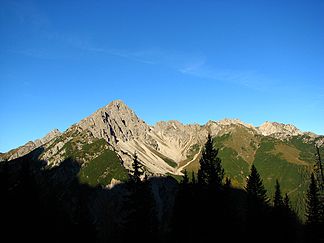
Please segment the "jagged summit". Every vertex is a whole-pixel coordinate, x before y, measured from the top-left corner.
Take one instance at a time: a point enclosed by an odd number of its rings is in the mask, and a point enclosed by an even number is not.
[[[125,103],[124,101],[120,99],[115,99],[117,100],[114,100],[106,105],[105,107],[109,109],[115,109],[120,110],[124,109],[131,110]]]
[[[267,121],[259,127],[255,127],[238,119],[232,119],[226,118],[219,121],[208,121],[205,125],[193,124],[184,124],[175,120],[157,122],[154,126],[150,126],[138,117],[134,111],[130,108],[121,100],[115,100],[104,106],[68,129],[62,135],[57,129],[51,132],[43,138],[27,144],[13,151],[8,158],[13,159],[24,155],[36,148],[47,144],[42,159],[50,161],[50,163],[57,164],[66,156],[69,146],[65,145],[72,142],[76,145],[72,149],[82,150],[81,144],[78,140],[82,139],[82,144],[90,144],[97,140],[104,140],[109,148],[115,151],[123,161],[126,168],[130,168],[133,156],[136,151],[139,159],[151,173],[164,174],[168,173],[177,174],[181,174],[181,169],[196,159],[207,137],[208,133],[215,137],[227,134],[234,134],[240,130],[249,137],[256,136],[271,136],[280,140],[288,139],[293,136],[306,135],[309,133],[303,133],[293,125]],[[242,156],[247,158],[248,154],[243,151]],[[310,139],[315,139],[317,135],[312,135]]]
[[[110,144],[115,145],[121,141],[125,142],[136,138],[146,132],[150,129],[148,125],[142,120],[138,118],[134,111],[129,108],[123,101],[119,100],[115,100],[104,107],[99,109],[94,113],[88,117],[80,121],[77,125],[84,129],[90,130],[94,137],[99,138],[103,138],[109,142]]]
[[[271,122],[267,121],[261,125],[258,129],[261,134],[265,136],[273,135],[278,137],[279,138],[285,138],[288,136],[295,136],[304,134],[304,133],[293,125],[289,124],[285,124],[276,122]]]

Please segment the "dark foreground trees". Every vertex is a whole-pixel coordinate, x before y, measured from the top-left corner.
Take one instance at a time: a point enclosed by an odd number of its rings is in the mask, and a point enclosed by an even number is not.
[[[230,242],[237,238],[242,233],[239,224],[240,220],[237,213],[238,209],[231,204],[234,200],[242,200],[240,193],[231,189],[229,181],[224,186],[224,170],[221,163],[221,159],[218,156],[218,149],[214,149],[212,137],[209,134],[203,149],[202,156],[199,161],[200,166],[198,172],[198,181],[196,182],[194,173],[189,183],[187,171],[184,171],[183,179],[181,181],[175,202],[171,238],[177,242],[202,242],[226,240]],[[238,234],[232,234],[231,232],[234,228]]]
[[[246,184],[245,190],[247,194],[246,222],[246,227],[245,231],[248,231],[248,229],[252,229],[256,237],[251,239],[252,242],[255,242],[261,239],[266,242],[269,240],[269,237],[264,239],[262,238],[267,232],[271,224],[269,221],[270,212],[269,211],[269,200],[267,196],[267,192],[263,184],[262,179],[254,165],[251,166],[250,174],[247,179]]]
[[[320,190],[316,182],[314,174],[312,173],[310,178],[310,182],[309,187],[307,192],[306,205],[306,214],[305,237],[305,241],[314,242],[324,242],[324,223],[323,210],[322,212],[324,202],[323,201],[323,200],[320,196]]]
[[[2,198],[7,200],[1,200],[1,221],[7,224],[2,229],[11,229],[16,234],[0,232],[2,236],[11,235],[13,240],[19,234],[24,236],[26,240],[34,242],[178,242],[300,242],[321,242],[322,238],[316,232],[322,232],[322,218],[318,216],[321,212],[316,181],[312,177],[308,193],[307,225],[304,238],[304,231],[290,207],[288,195],[283,196],[278,180],[275,186],[275,194],[271,204],[260,175],[254,165],[251,166],[251,173],[247,179],[245,189],[232,188],[229,178],[224,180],[224,172],[218,150],[214,149],[212,140],[209,135],[202,154],[197,181],[194,173],[184,172],[183,179],[178,183],[173,177],[147,177],[144,173],[145,168],[135,155],[129,181],[108,188],[87,186],[80,183],[77,176],[80,165],[77,161],[68,160],[51,169],[47,169],[38,161],[26,159],[30,162],[17,161],[0,164],[0,190]]]
[[[284,199],[281,192],[280,185],[278,180],[276,180],[274,197],[273,200],[273,205],[270,212],[271,213],[270,217],[272,229],[275,233],[275,236],[273,237],[273,241],[296,242],[298,238],[298,234],[297,232],[301,230],[299,226],[299,222],[297,217],[293,209],[291,208],[288,196],[286,192]]]
[[[150,183],[148,179],[145,175],[144,166],[140,162],[136,154],[135,153],[132,165],[133,169],[131,171],[129,175],[129,180],[127,183],[128,195],[125,202],[124,209],[126,216],[123,223],[121,233],[118,237],[120,241],[125,242],[133,241],[134,242],[143,242],[156,241],[157,235],[158,225],[156,207],[154,198]]]

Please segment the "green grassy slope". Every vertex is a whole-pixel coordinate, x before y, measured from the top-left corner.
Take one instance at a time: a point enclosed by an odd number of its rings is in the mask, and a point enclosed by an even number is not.
[[[77,134],[73,134],[73,139],[69,141],[63,146],[62,150],[65,150],[64,158],[71,158],[77,161],[79,161],[82,166],[78,174],[79,179],[82,183],[86,183],[92,186],[100,185],[104,186],[110,183],[112,178],[119,180],[124,181],[128,179],[128,175],[127,171],[123,166],[119,158],[116,153],[108,148],[107,142],[103,139],[90,138],[81,133]]]
[[[263,138],[259,148],[256,153],[254,163],[262,178],[269,197],[273,198],[276,178],[278,180],[281,186],[281,190],[283,194],[287,193],[291,200],[293,207],[298,208],[302,215],[304,211],[304,200],[308,185],[308,176],[312,166],[311,161],[303,161],[300,158],[294,158],[288,155],[286,155],[281,151],[276,151],[279,145],[285,144],[289,148],[294,148],[290,142],[283,142],[270,138]],[[302,162],[296,164],[296,161],[302,161]],[[290,160],[286,159],[290,157]]]
[[[232,147],[234,146],[225,146],[228,142],[233,140],[233,138],[232,134],[227,134],[220,137],[216,137],[213,139],[214,145],[214,147],[219,149],[219,156],[222,160],[222,164],[225,172],[225,175],[231,178],[233,186],[238,187],[243,187],[245,179],[249,172],[249,163],[240,156],[238,152]],[[238,147],[242,148],[242,146]]]
[[[126,169],[122,166],[117,154],[113,151],[106,149],[103,153],[94,159],[83,165],[79,173],[79,178],[82,183],[86,183],[93,186],[98,185],[105,185],[109,184],[112,178],[114,178],[125,182],[128,178]]]
[[[248,128],[237,127],[228,134],[218,137],[213,137],[214,146],[219,149],[219,156],[222,160],[222,164],[225,171],[225,175],[231,178],[233,186],[243,188],[246,182],[246,178],[249,174],[251,165],[254,164],[259,172],[262,178],[270,199],[274,198],[273,197],[276,178],[281,186],[281,190],[283,194],[288,193],[294,208],[298,210],[300,215],[304,215],[304,201],[309,181],[309,175],[314,167],[315,159],[315,155],[314,142],[307,142],[307,137],[303,136],[297,136],[285,141],[269,137],[266,137],[251,133]],[[189,173],[193,171],[197,172],[199,168],[199,159],[189,165],[186,169]],[[320,152],[323,153],[323,147]]]

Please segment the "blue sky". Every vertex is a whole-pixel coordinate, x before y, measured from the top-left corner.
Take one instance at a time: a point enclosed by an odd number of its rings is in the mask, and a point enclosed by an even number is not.
[[[185,123],[205,123],[209,120],[219,120],[225,118],[238,118],[257,127],[267,120],[294,124],[302,130],[324,134],[324,1],[307,0],[279,1],[201,0],[103,1],[14,1],[0,0],[0,96],[1,124],[0,151],[4,152],[42,136],[56,127],[62,131],[115,99],[122,99],[146,122],[153,125],[156,121],[175,119]]]

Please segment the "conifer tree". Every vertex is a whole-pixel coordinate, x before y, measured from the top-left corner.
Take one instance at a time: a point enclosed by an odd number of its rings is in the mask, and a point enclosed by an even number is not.
[[[320,197],[320,193],[314,174],[312,173],[311,175],[310,182],[306,197],[306,223],[305,242],[323,242],[324,240],[324,230],[323,232],[324,224],[321,210],[323,206],[323,202]]]
[[[317,186],[315,178],[313,172],[311,175],[309,187],[307,193],[307,197],[306,201],[307,205],[306,206],[306,223],[309,225],[318,225],[320,222],[320,205],[319,194],[319,190]]]
[[[245,189],[247,193],[247,213],[246,217],[247,223],[246,225],[247,229],[252,229],[255,233],[254,237],[251,242],[259,242],[260,238],[268,233],[268,229],[271,225],[272,227],[271,220],[269,213],[269,208],[268,206],[269,200],[267,196],[267,192],[263,184],[261,177],[258,172],[255,166],[252,164],[250,175],[248,176]],[[269,240],[270,238],[266,239]]]
[[[127,211],[127,218],[124,224],[124,232],[122,233],[125,241],[132,239],[132,240],[137,241],[141,240],[142,235],[136,233],[141,232],[150,238],[155,237],[157,228],[157,222],[154,196],[151,189],[150,181],[146,177],[142,180],[144,173],[143,165],[139,161],[135,152],[132,166],[133,168],[130,172],[129,195],[126,201],[125,206],[125,211]]]
[[[199,223],[196,228],[197,233],[201,238],[197,241],[202,242],[206,242],[214,233],[215,228],[219,229],[219,232],[225,232],[221,230],[222,226],[222,222],[224,222],[224,212],[225,214],[224,206],[225,202],[223,185],[224,171],[222,167],[221,160],[218,156],[218,149],[214,149],[213,142],[211,135],[209,134],[206,142],[203,149],[202,155],[199,161],[200,165],[198,172],[197,197],[198,195],[197,206],[199,209],[199,213],[197,216],[197,220]],[[218,218],[218,222],[213,224],[207,223],[215,218]]]
[[[141,177],[142,177],[144,173],[143,166],[139,161],[136,153],[134,153],[134,157],[132,165],[133,168],[132,169],[130,172],[130,178],[131,182],[136,183],[134,184],[139,184],[141,181]]]
[[[247,193],[249,198],[254,200],[260,203],[264,204],[268,204],[269,200],[267,196],[267,192],[263,185],[262,179],[257,171],[256,167],[253,165],[252,164],[250,175],[248,176],[247,183],[245,189]]]
[[[277,179],[276,182],[275,188],[274,203],[274,208],[283,208],[284,204],[283,199],[281,194],[280,185]]]
[[[273,200],[273,206],[270,211],[271,213],[269,219],[270,219],[270,223],[272,230],[272,234],[268,237],[273,242],[296,242],[297,236],[297,227],[298,223],[296,215],[292,209],[290,208],[288,196],[286,192],[284,199],[282,196],[279,182],[276,180],[275,188],[275,192]]]
[[[222,184],[223,179],[224,175],[224,169],[223,169],[221,164],[221,160],[218,156],[218,149],[214,149],[211,136],[209,133],[204,149],[202,156],[199,162],[200,163],[200,167],[198,171],[198,183],[201,185],[209,185],[213,187],[219,188]]]

